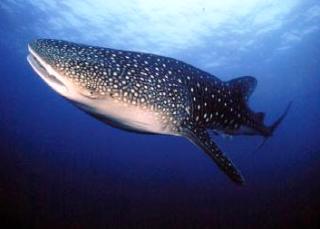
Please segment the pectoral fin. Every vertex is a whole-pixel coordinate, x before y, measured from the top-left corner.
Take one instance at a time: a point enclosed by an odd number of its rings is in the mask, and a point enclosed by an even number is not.
[[[241,185],[244,183],[244,179],[241,174],[236,168],[233,164],[223,153],[218,147],[211,139],[209,134],[206,129],[194,128],[194,129],[185,131],[185,136],[193,143],[202,149],[218,166],[230,179],[236,183]]]

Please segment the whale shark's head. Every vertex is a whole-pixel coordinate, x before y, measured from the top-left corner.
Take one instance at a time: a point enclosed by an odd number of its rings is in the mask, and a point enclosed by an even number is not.
[[[105,64],[105,59],[97,58],[99,55],[103,55],[102,50],[92,47],[59,40],[45,39],[39,39],[33,41],[28,44],[29,53],[28,60],[33,68],[48,85],[61,95],[76,102],[79,100],[104,98],[110,89],[106,83],[108,76],[108,70]]]
[[[160,122],[158,117],[162,117],[163,121],[169,114],[167,110],[167,113],[160,112],[160,106],[155,103],[155,86],[150,85],[154,76],[147,78],[145,72],[141,73],[141,68],[137,61],[140,55],[137,53],[98,47],[94,47],[60,40],[44,39],[39,39],[29,43],[28,47],[29,51],[28,60],[33,68],[48,85],[58,93],[66,98],[80,108],[97,118],[111,125],[128,130],[156,133],[169,133],[171,126]],[[160,84],[165,81],[158,82],[157,87],[162,94]],[[148,69],[147,65],[143,69]],[[148,63],[145,59],[144,63]]]

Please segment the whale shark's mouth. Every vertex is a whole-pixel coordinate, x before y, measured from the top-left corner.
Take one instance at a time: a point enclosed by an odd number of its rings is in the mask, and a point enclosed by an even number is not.
[[[29,54],[27,58],[28,61],[34,70],[49,86],[62,95],[66,94],[68,90],[64,83],[60,80],[58,79],[62,77],[48,64],[29,46],[28,45]]]

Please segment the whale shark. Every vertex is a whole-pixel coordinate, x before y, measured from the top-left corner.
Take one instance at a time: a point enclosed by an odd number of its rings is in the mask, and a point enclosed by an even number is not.
[[[287,107],[277,120],[269,126],[264,123],[265,113],[261,112],[255,112],[248,106],[248,100],[257,85],[257,80],[251,76],[243,76],[227,81],[223,81],[209,73],[177,59],[146,53],[113,49],[80,44],[62,40],[46,39],[37,39],[28,44],[29,54],[27,58],[34,71],[55,91],[78,107],[99,120],[114,127],[138,133],[171,135],[185,137],[204,151],[229,178],[237,184],[244,184],[244,178],[240,172],[214,141],[215,134],[238,135],[260,135],[267,139],[271,136],[287,114],[291,103]]]

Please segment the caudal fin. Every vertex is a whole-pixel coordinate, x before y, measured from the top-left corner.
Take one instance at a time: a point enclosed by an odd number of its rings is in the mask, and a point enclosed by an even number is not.
[[[268,129],[268,133],[266,137],[272,136],[273,133],[277,128],[286,116],[287,116],[288,112],[289,111],[292,104],[292,101],[290,101],[282,115],[271,125],[266,129]]]
[[[264,136],[265,137],[262,143],[253,151],[254,153],[258,151],[264,145],[268,139],[268,137],[272,136],[274,132],[283,120],[287,115],[291,107],[292,103],[292,101],[290,101],[285,110],[282,114],[273,124],[266,128],[267,132],[266,130]]]

